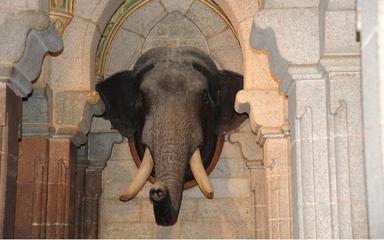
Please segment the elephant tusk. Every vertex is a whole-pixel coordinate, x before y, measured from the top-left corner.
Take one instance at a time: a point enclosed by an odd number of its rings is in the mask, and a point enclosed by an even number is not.
[[[120,197],[120,201],[128,201],[135,197],[140,190],[142,189],[151,173],[152,170],[154,165],[152,157],[149,149],[147,148],[146,147],[143,159],[139,168],[128,187],[121,193]]]
[[[203,165],[199,148],[197,148],[194,152],[191,158],[190,163],[191,170],[196,181],[197,182],[200,189],[205,196],[206,198],[211,199],[214,197],[214,192],[211,184],[205,170]]]

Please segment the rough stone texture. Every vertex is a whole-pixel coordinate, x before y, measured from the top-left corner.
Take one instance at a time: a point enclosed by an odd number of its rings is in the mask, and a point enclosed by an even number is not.
[[[51,120],[52,121],[51,126],[54,133],[58,135],[74,135],[78,130],[78,125],[82,120],[83,115],[83,110],[85,106],[87,101],[86,96],[86,92],[76,91],[58,91],[52,93],[49,96],[52,105]]]
[[[320,57],[319,22],[318,24],[319,14],[317,8],[304,8],[300,9],[267,9],[256,14],[254,21],[260,28],[265,28],[269,27],[272,28],[275,34],[277,44],[279,51],[283,58],[293,64],[310,64],[317,63]]]
[[[267,139],[263,147],[264,153],[265,177],[266,201],[268,205],[266,213],[269,232],[268,233],[268,238],[291,238],[292,234],[291,194],[291,181],[290,160],[288,156],[289,146],[289,138],[267,138]]]
[[[243,72],[242,57],[240,47],[238,42],[223,20],[207,6],[198,0],[192,1],[181,1],[173,4],[173,1],[152,1],[142,6],[127,18],[119,29],[108,54],[108,58],[106,63],[105,76],[109,76],[116,72],[132,68],[140,53],[142,53],[152,48],[163,46],[169,47],[188,46],[196,47],[210,53],[220,68],[232,70],[241,73]],[[217,29],[218,23],[221,29]],[[123,50],[126,54],[120,54]],[[150,17],[145,17],[149,14]]]
[[[271,8],[275,9],[284,8],[310,8],[310,7],[314,8],[319,6],[319,3],[321,0],[276,0],[266,0],[264,4],[264,8]]]
[[[0,38],[0,46],[5,46],[0,48],[0,54],[2,57],[2,62],[8,62],[13,64],[19,60],[22,56],[25,45],[25,40],[30,29],[33,28],[39,31],[44,29],[48,27],[49,21],[46,12],[40,11],[29,11],[28,6],[16,6],[12,4],[19,1],[10,1],[13,3],[9,5],[2,6],[0,13],[0,32],[7,33]]]
[[[163,19],[153,28],[148,36],[145,41],[142,51],[143,52],[155,47],[168,47],[189,46],[199,48],[209,53],[209,49],[206,40],[200,31],[194,23],[190,20],[178,12],[175,12],[168,15]]]
[[[322,61],[325,69],[328,73],[324,79],[322,72],[306,74],[294,75],[295,84],[289,96],[290,120],[292,135],[292,155],[294,219],[294,236],[307,238],[312,237],[363,238],[368,237],[368,232],[364,181],[365,181],[363,160],[361,110],[360,80],[358,69],[359,64],[340,60],[336,61],[331,59]],[[340,64],[337,68],[337,62],[344,62],[344,68]]]
[[[95,24],[82,18],[74,17],[66,29],[63,38],[65,49],[60,56],[51,59],[51,75],[49,81],[50,88],[54,91],[89,91],[95,79],[95,74],[94,65],[97,43],[94,39],[100,39],[101,34]]]
[[[183,14],[185,14],[188,10],[194,0],[185,0],[181,1],[177,0],[161,0],[162,5],[163,5],[168,13],[170,13],[174,11],[177,11]]]
[[[18,155],[18,138],[20,138],[22,110],[21,100],[9,87],[6,83],[0,83],[0,142],[0,160],[2,172],[0,175],[1,188],[0,189],[0,237],[5,238],[13,238],[13,234],[15,215],[16,184],[17,169]]]
[[[217,60],[222,68],[234,71],[239,73],[243,73],[243,64],[241,50],[238,41],[231,30],[227,29],[225,31],[213,36],[208,39],[208,44],[210,51],[211,55]]]
[[[32,96],[27,99],[23,100],[23,117],[22,134],[23,136],[34,135],[49,135],[49,114],[48,109],[49,109],[47,96],[45,89],[34,89]]]
[[[324,52],[329,55],[334,54],[340,53],[347,54],[358,54],[360,50],[359,45],[356,41],[356,23],[355,25],[356,13],[353,11],[327,11],[325,18],[325,47]]]
[[[235,106],[236,111],[240,113],[248,113],[250,119],[250,123],[251,127],[254,132],[258,132],[261,126],[265,128],[281,127],[284,123],[285,119],[284,112],[284,104],[286,100],[277,90],[273,91],[254,90],[250,91],[242,90],[238,92],[236,99]]]
[[[49,52],[50,53],[56,53],[63,49],[63,42],[54,25],[55,24],[51,24],[46,30],[39,32],[32,30],[28,33],[26,41],[26,46],[23,55],[19,61],[14,67],[12,78],[10,79],[10,83],[14,86],[16,91],[19,96],[25,97],[32,92],[32,86],[31,82],[37,79],[37,78],[40,73],[45,54]]]
[[[328,9],[331,10],[350,10],[355,11],[356,9],[356,1],[346,0],[329,0],[328,5]]]
[[[205,4],[201,3],[201,1],[194,1],[194,2],[191,6],[186,15],[186,17],[196,24],[196,25],[201,31],[206,38],[210,38],[212,36],[225,30],[227,26],[226,25],[221,19],[216,16],[214,12],[209,9]]]
[[[125,70],[130,69],[131,66],[140,55],[142,47],[145,39],[135,33],[122,29],[118,33],[112,45],[109,56],[108,63],[106,66],[106,74],[109,75]]]
[[[124,23],[122,27],[141,36],[145,38],[151,30],[156,24],[157,22],[167,15],[167,13],[163,6],[161,5],[160,0],[153,0],[146,4],[137,11],[133,12],[127,19]]]

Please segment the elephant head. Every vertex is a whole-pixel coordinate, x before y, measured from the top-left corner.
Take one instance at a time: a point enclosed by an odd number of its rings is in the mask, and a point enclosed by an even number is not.
[[[153,204],[156,222],[161,225],[173,225],[177,220],[181,202],[184,182],[195,178],[205,197],[213,198],[213,191],[205,170],[209,164],[214,154],[217,138],[240,125],[248,116],[237,114],[234,110],[235,95],[242,87],[243,76],[230,71],[219,70],[209,55],[198,49],[187,47],[181,48],[154,48],[143,54],[136,62],[133,70],[118,73],[99,83],[96,87],[106,107],[104,118],[109,119],[113,128],[117,129],[123,136],[135,139],[136,147],[140,156],[143,160],[136,174],[128,188],[120,195],[120,200],[127,201],[134,197],[141,189],[151,174],[156,180],[150,191],[149,196]]]

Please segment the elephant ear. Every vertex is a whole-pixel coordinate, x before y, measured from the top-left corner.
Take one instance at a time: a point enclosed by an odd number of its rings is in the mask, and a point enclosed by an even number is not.
[[[236,112],[234,108],[236,96],[237,92],[243,89],[243,76],[237,73],[228,70],[220,71],[216,78],[212,81],[216,82],[210,85],[214,88],[210,91],[216,104],[217,116],[217,124],[216,133],[219,135],[223,135],[232,130],[237,128],[243,122],[249,117],[245,114],[240,114]]]
[[[110,120],[113,129],[117,129],[123,136],[128,137],[132,136],[138,128],[143,116],[142,105],[140,99],[140,93],[139,88],[144,74],[154,67],[152,64],[143,68],[139,71],[125,71],[115,74],[96,85],[96,89],[101,96],[106,108],[104,115],[104,118]]]
[[[235,100],[237,92],[243,89],[243,75],[231,71],[225,70],[219,71],[215,69],[205,67],[202,65],[196,62],[193,64],[194,70],[195,69],[204,75],[207,79],[209,87],[209,92],[215,105],[215,124],[216,122],[215,130],[216,134],[223,135],[232,130],[238,127],[244,121],[249,117],[245,114],[239,114],[234,110]]]

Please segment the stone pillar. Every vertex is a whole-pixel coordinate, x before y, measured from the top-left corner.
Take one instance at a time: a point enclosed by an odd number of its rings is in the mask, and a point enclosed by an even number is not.
[[[327,125],[326,84],[326,80],[321,73],[316,72],[316,67],[310,76],[308,72],[305,79],[297,79],[288,98],[289,104],[290,122],[292,134],[292,154],[293,198],[294,236],[302,238],[332,238],[332,215],[330,185],[330,173],[328,145],[327,136],[328,136]]]
[[[18,167],[17,188],[16,209],[15,230],[14,238],[45,238],[46,220],[46,215],[47,211],[46,207],[48,180],[48,159],[49,142],[46,137],[29,137],[21,139],[20,146]]]
[[[17,207],[16,216],[15,238],[74,238],[74,218],[76,154],[73,144],[67,139],[50,139],[47,137],[24,137],[20,144],[20,167],[18,171],[18,187],[16,203]]]
[[[85,238],[85,233],[84,235],[85,229],[85,209],[86,205],[85,198],[85,192],[86,170],[88,166],[87,152],[87,146],[85,145],[78,149],[77,165],[76,176],[76,183],[75,204],[75,208],[74,231],[74,238]]]
[[[74,220],[75,184],[76,156],[75,146],[70,141],[69,139],[50,139],[49,144],[49,156],[48,179],[48,188],[46,230],[46,238],[73,238],[74,234],[74,225],[73,227]]]
[[[102,169],[98,168],[94,169],[86,169],[85,196],[85,232],[85,238],[89,238],[93,239],[98,238],[99,213],[99,200],[101,195],[102,185]]]
[[[291,177],[289,151],[290,144],[289,143],[289,139],[285,133],[281,133],[277,132],[270,132],[266,133],[264,132],[259,140],[263,146],[264,164],[265,199],[267,208],[266,211],[266,219],[268,226],[268,233],[265,237],[272,238],[291,238],[292,234],[291,196]]]
[[[322,66],[307,67],[298,69],[291,68],[290,71],[294,80],[289,92],[289,109],[292,134],[292,158],[294,218],[294,236],[302,238],[368,238],[368,229],[362,135],[360,79],[358,58],[346,57],[339,56],[338,58],[321,58]]]
[[[253,215],[255,230],[255,239],[263,239],[267,238],[268,234],[268,228],[267,219],[266,215],[267,205],[265,197],[265,174],[264,167],[262,159],[260,160],[246,160],[246,164],[250,171],[251,181],[251,187],[253,202]]]
[[[18,139],[20,135],[21,117],[21,99],[10,89],[6,83],[0,81],[0,151],[1,149],[0,156],[0,238],[13,238],[14,223],[15,215],[16,183],[18,150]]]

